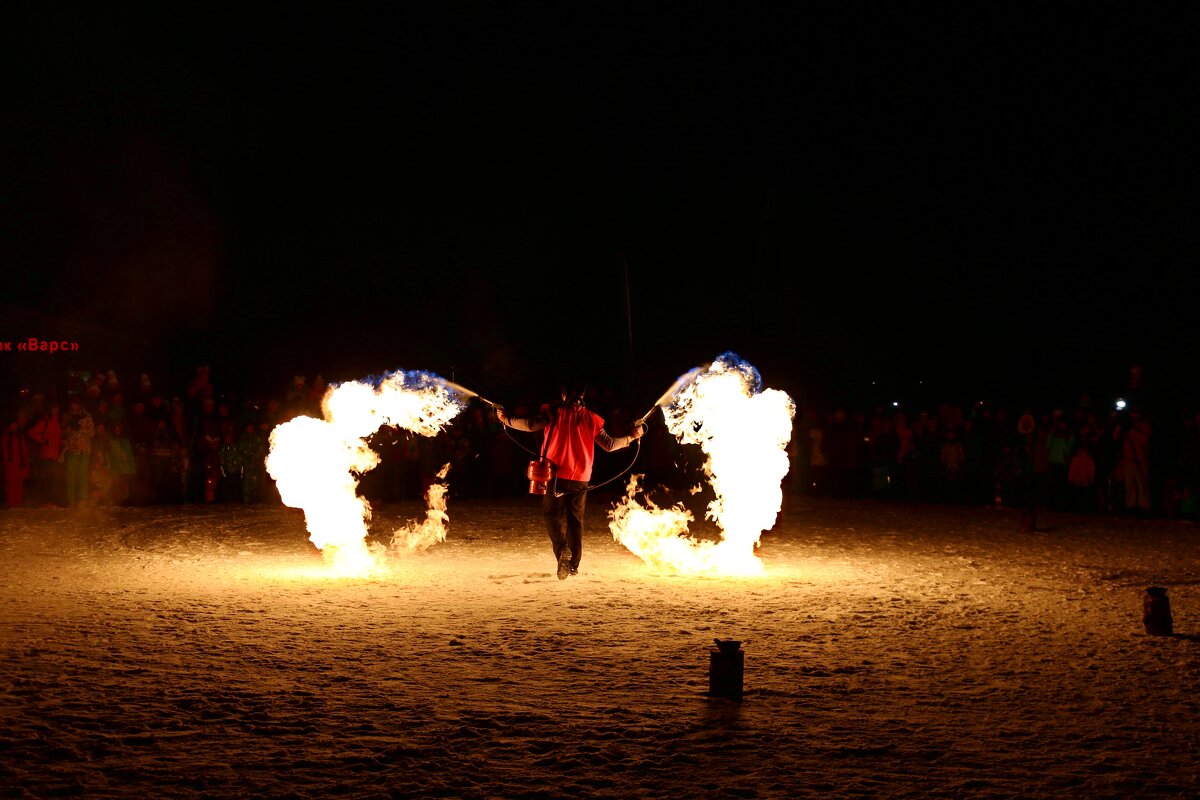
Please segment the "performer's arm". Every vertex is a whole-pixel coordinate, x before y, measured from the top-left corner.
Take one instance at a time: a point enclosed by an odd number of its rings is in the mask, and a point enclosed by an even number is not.
[[[496,417],[502,424],[515,429],[528,432],[534,432],[539,431],[545,428],[547,424],[546,418],[540,416],[532,419],[516,418],[512,418],[507,415],[502,408],[496,408]]]
[[[631,435],[622,437],[612,437],[603,428],[597,432],[595,439],[596,443],[605,451],[610,452],[629,446],[632,442],[644,435],[645,427],[639,424],[633,431]]]

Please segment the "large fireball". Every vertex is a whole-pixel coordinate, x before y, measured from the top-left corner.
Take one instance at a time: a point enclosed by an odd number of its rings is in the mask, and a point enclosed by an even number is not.
[[[710,575],[757,575],[764,570],[756,551],[762,532],[773,527],[782,504],[781,483],[789,468],[787,450],[796,406],[785,392],[763,388],[756,368],[728,352],[706,368],[691,371],[662,410],[666,427],[683,444],[698,444],[706,456],[703,470],[716,495],[705,513],[723,531],[719,542],[692,539],[687,528],[693,516],[680,505],[662,510],[649,501],[639,502],[638,477],[631,478],[626,497],[610,513],[610,528],[615,539],[653,567],[667,572]]]
[[[430,373],[396,371],[377,379],[336,384],[328,389],[322,401],[323,420],[302,415],[273,429],[266,465],[286,505],[303,509],[311,540],[337,575],[365,576],[381,570],[383,551],[367,546],[367,524],[371,517],[370,504],[356,493],[360,475],[375,467],[380,460],[365,439],[387,424],[432,438],[465,407],[465,400]],[[444,489],[429,495],[431,506],[440,504],[421,527],[422,533],[407,549],[417,549],[444,538],[444,530],[433,530],[445,520]]]

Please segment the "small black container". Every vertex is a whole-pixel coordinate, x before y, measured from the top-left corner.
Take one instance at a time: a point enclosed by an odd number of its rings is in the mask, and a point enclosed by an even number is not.
[[[708,695],[712,697],[719,697],[739,701],[743,699],[744,654],[740,641],[715,639],[716,647],[710,649],[709,690]]]
[[[1166,587],[1147,587],[1143,600],[1143,621],[1147,634],[1158,636],[1173,636],[1173,623],[1169,600]]]

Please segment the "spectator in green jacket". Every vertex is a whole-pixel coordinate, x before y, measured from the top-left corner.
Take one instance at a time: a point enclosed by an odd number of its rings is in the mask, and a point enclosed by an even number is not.
[[[255,424],[247,423],[237,443],[242,469],[242,500],[246,503],[259,503],[262,498],[262,486],[266,479],[265,460],[268,449],[266,439],[259,431]]]
[[[1068,478],[1071,459],[1075,448],[1076,440],[1075,433],[1070,429],[1063,411],[1055,410],[1046,441],[1050,473],[1049,504],[1052,509],[1063,510],[1068,507],[1069,489]]]
[[[92,439],[95,435],[95,427],[91,416],[83,406],[77,396],[70,400],[68,414],[65,419],[63,453],[66,475],[66,496],[68,507],[76,508],[87,499],[90,473],[90,463]]]
[[[109,500],[112,504],[121,505],[128,503],[131,495],[131,488],[137,469],[132,443],[125,430],[123,423],[114,423],[109,445],[109,457],[108,464],[111,482],[110,487]]]

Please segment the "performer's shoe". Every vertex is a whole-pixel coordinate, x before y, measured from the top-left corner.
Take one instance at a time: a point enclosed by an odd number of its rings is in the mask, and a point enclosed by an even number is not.
[[[570,548],[564,547],[559,556],[557,570],[557,576],[559,580],[564,580],[570,575],[570,563],[572,555]]]
[[[569,570],[569,574],[570,576],[574,576],[578,574],[578,567],[571,567]]]

